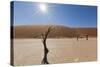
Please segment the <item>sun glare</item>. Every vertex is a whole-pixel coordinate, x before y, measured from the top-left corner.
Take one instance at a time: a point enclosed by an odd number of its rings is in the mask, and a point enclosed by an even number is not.
[[[47,6],[44,4],[40,4],[40,9],[41,11],[46,12],[47,10]]]

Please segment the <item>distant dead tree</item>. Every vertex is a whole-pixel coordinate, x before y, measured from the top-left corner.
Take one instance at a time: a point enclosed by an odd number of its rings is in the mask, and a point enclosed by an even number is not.
[[[83,34],[85,35],[81,34],[77,34],[76,37],[78,42],[79,38],[86,38],[87,41],[88,39],[88,34]]]
[[[78,42],[80,34],[78,34],[76,36]]]
[[[47,59],[47,55],[49,51],[46,45],[46,41],[49,34],[51,30],[51,28],[50,26],[44,34],[42,34],[42,42],[44,46],[44,56],[42,61],[41,64],[49,64],[48,60]]]
[[[78,42],[79,35],[77,35],[77,40]]]
[[[86,40],[88,40],[88,34],[86,34]]]

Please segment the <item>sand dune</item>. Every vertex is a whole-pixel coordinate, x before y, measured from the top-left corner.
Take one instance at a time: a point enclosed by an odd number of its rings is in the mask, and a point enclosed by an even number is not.
[[[95,28],[72,28],[64,26],[54,25],[52,25],[53,29],[53,31],[52,29],[48,37],[53,38],[63,38],[70,37],[68,38],[74,37],[78,34],[76,33],[79,33],[83,35],[87,34],[91,37],[96,37],[97,35],[97,29]],[[17,26],[13,27],[13,33],[14,33],[13,37],[16,38],[41,38],[41,34],[45,32],[48,28],[49,27],[51,26],[49,25],[28,25],[30,26],[26,25],[28,26]]]

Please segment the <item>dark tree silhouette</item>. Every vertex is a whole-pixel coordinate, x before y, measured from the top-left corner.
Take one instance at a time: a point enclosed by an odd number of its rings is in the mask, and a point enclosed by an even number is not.
[[[78,42],[79,38],[83,38],[81,34],[77,34],[76,37]],[[88,34],[83,35],[84,37],[84,39],[85,37],[87,41],[88,39]]]
[[[78,42],[80,34],[78,34],[76,36]]]
[[[86,34],[86,40],[88,40],[88,34]]]
[[[42,42],[44,46],[44,56],[42,61],[41,64],[49,64],[48,60],[47,59],[47,55],[49,51],[46,45],[46,41],[49,34],[51,30],[51,28],[50,26],[44,34],[42,34],[42,40],[43,38]]]
[[[78,36],[77,34],[77,42],[78,40],[79,34]]]

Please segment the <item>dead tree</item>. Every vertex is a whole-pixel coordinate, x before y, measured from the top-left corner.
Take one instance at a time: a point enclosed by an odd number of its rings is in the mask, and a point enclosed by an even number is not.
[[[86,34],[86,40],[88,40],[88,34]]]
[[[50,26],[44,34],[42,34],[42,40],[43,38],[42,42],[44,47],[44,56],[42,61],[41,64],[49,64],[49,63],[47,59],[47,55],[49,51],[46,45],[46,41],[49,34],[51,30],[51,28]]]
[[[78,42],[78,37],[79,37],[77,34],[77,40]]]
[[[78,42],[80,34],[78,34],[76,36]]]

